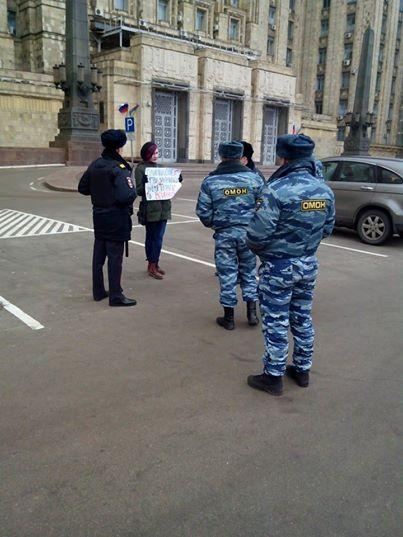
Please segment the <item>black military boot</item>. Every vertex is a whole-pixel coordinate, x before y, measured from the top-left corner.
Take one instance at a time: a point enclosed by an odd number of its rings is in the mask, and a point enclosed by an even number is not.
[[[263,391],[275,396],[280,396],[283,392],[283,387],[282,376],[275,376],[268,374],[264,373],[260,375],[252,375],[247,378],[247,382],[250,387]]]
[[[309,371],[298,371],[295,365],[287,365],[286,368],[286,374],[294,380],[298,386],[305,388],[309,386]]]
[[[247,314],[248,324],[251,326],[255,326],[259,324],[259,320],[256,313],[256,302],[254,301],[248,301],[247,304]]]
[[[222,317],[217,317],[216,321],[218,325],[219,325],[228,330],[233,330],[235,326],[234,323],[234,308],[230,307],[224,307],[224,316]]]

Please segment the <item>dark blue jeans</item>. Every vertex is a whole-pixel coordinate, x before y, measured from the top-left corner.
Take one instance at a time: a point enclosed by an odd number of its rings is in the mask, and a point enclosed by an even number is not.
[[[163,237],[166,229],[167,221],[163,220],[164,221],[152,222],[148,222],[146,225],[146,233],[145,246],[146,258],[149,263],[154,263],[158,264],[162,247]]]
[[[105,296],[105,290],[103,274],[103,266],[108,256],[108,272],[109,294],[109,300],[112,301],[122,297],[121,279],[123,254],[124,250],[124,242],[120,241],[108,241],[95,239],[94,244],[92,269],[93,283],[93,296],[96,301]]]

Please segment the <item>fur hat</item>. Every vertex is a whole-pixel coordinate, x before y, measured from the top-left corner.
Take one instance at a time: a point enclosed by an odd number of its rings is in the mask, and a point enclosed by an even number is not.
[[[315,144],[313,140],[308,136],[302,134],[294,135],[289,134],[278,137],[276,147],[276,152],[278,156],[288,160],[301,159],[309,157],[312,155]]]
[[[101,135],[101,139],[102,145],[106,148],[113,149],[115,150],[125,145],[127,141],[126,133],[122,130],[114,129],[110,129],[105,131]]]
[[[224,158],[231,159],[238,159],[242,156],[244,148],[241,142],[234,141],[229,142],[220,143],[218,150],[219,155]]]

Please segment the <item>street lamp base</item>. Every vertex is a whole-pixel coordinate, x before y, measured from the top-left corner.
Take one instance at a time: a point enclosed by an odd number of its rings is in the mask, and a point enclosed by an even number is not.
[[[87,166],[94,160],[100,156],[103,150],[102,145],[100,141],[76,138],[70,139],[57,138],[55,141],[50,143],[50,147],[62,147],[65,151],[65,162],[67,166]]]

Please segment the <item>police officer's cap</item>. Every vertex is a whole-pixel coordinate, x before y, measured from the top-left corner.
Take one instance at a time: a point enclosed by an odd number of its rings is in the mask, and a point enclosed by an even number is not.
[[[313,140],[310,137],[303,134],[293,135],[289,134],[278,137],[276,147],[276,152],[278,156],[289,160],[306,158],[312,155],[315,144]]]
[[[238,159],[242,157],[244,147],[243,147],[242,143],[235,141],[220,143],[218,150],[219,155],[224,158],[233,159]]]
[[[101,135],[101,139],[102,145],[106,148],[113,149],[117,149],[124,146],[127,141],[126,133],[122,130],[116,129],[110,129],[105,131]]]

